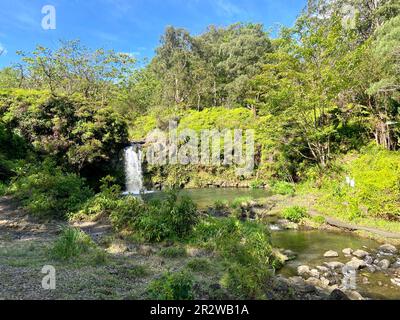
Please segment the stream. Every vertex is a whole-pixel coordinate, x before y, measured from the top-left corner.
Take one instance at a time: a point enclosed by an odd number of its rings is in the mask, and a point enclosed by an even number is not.
[[[343,249],[348,248],[355,250],[361,249],[370,252],[375,250],[381,245],[377,242],[369,239],[363,238],[347,232],[338,232],[314,230],[307,231],[281,230],[275,227],[273,219],[271,220],[272,240],[273,247],[288,249],[292,251],[297,255],[296,259],[288,262],[285,265],[278,273],[286,277],[297,276],[297,267],[301,265],[307,265],[314,268],[327,262],[332,261],[336,261],[344,263],[348,262],[351,258],[345,256],[342,252]],[[400,287],[391,283],[392,276],[387,275],[385,272],[377,271],[371,274],[367,269],[357,270],[356,283],[356,290],[364,297],[374,299],[400,299]],[[270,196],[268,192],[264,190],[236,189],[198,189],[194,190],[186,190],[182,193],[189,195],[197,204],[201,208],[205,208],[212,205],[217,201],[223,201],[230,202],[239,197],[249,197],[255,200]],[[336,251],[340,256],[336,258],[324,258],[324,253],[330,250]],[[364,283],[365,279],[368,279],[368,284]]]

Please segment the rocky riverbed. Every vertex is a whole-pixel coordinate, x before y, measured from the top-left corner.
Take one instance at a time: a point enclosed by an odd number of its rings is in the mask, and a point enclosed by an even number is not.
[[[295,271],[297,275],[291,276],[287,276],[289,283],[298,287],[308,288],[309,291],[315,290],[327,295],[332,295],[337,298],[348,296],[349,299],[356,300],[360,300],[373,298],[393,298],[397,295],[400,296],[400,257],[398,249],[394,246],[389,244],[383,244],[374,249],[364,247],[360,248],[344,248],[340,251],[330,250],[320,253],[320,259],[314,259],[314,261],[319,263],[298,265]],[[288,260],[296,261],[296,253],[290,250],[285,250],[281,252],[286,256]],[[390,292],[387,297],[385,295],[385,291]]]

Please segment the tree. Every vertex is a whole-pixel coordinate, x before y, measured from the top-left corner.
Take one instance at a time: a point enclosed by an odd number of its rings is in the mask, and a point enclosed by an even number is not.
[[[22,56],[23,63],[22,67],[25,74],[25,87],[40,89],[48,89],[52,94],[63,93],[71,95],[75,93],[80,93],[86,97],[100,100],[104,102],[110,95],[114,93],[115,85],[129,75],[132,70],[135,60],[128,54],[117,53],[100,49],[92,51],[81,45],[79,41],[69,41],[65,42],[61,42],[61,46],[55,51],[39,45],[32,53],[17,52]]]

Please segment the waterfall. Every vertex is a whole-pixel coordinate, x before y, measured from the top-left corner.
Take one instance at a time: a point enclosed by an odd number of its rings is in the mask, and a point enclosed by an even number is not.
[[[124,152],[125,169],[126,181],[126,190],[125,194],[140,194],[143,189],[143,184],[142,165],[141,160],[142,162],[142,153],[140,148],[136,143],[126,148]]]

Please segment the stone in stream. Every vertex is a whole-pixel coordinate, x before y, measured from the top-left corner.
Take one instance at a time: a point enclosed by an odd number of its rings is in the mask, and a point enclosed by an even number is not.
[[[305,265],[304,265],[297,267],[297,271],[298,275],[303,276],[309,275],[311,270],[310,271],[310,267]]]
[[[354,252],[353,249],[349,248],[346,248],[342,250],[343,254],[348,255],[350,255]]]
[[[347,263],[346,262],[346,266],[351,267],[349,268],[354,268],[356,270],[362,269],[362,268],[366,267],[367,264],[363,260],[353,257],[353,259]]]
[[[391,280],[391,281],[394,285],[399,286],[400,286],[400,278],[394,278],[392,279]]]
[[[324,257],[328,258],[332,258],[337,257],[339,256],[337,252],[335,251],[330,250],[330,251],[325,252]]]
[[[318,269],[320,272],[325,273],[329,271],[329,269],[327,267],[323,266],[317,266],[316,269]]]
[[[347,296],[352,300],[364,300],[364,299],[360,293],[356,291],[346,291]]]
[[[357,257],[362,259],[369,255],[370,254],[366,251],[362,250],[357,250],[352,253],[352,254]]]
[[[320,272],[316,269],[311,269],[310,272],[311,277],[318,278],[320,278]]]
[[[382,259],[384,260],[381,260],[378,264],[379,267],[383,270],[387,270],[390,266],[390,261],[386,259]]]
[[[365,261],[367,265],[372,265],[374,260],[372,256],[367,256],[364,258],[364,262]]]
[[[378,251],[381,251],[385,253],[396,254],[398,250],[397,249],[395,246],[388,244],[383,244],[385,245],[381,245],[378,249],[380,250]]]
[[[341,269],[344,265],[343,263],[335,261],[331,261],[333,262],[326,262],[323,264],[331,269]]]
[[[348,296],[342,291],[338,289],[334,289],[331,293],[329,297],[329,300],[350,300]]]

